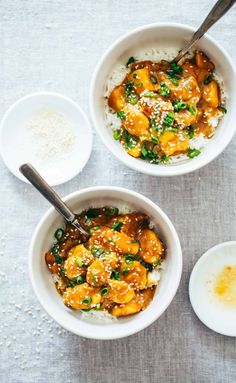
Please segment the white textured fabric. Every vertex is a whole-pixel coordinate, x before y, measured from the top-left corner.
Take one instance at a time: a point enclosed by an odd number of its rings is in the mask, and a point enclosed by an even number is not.
[[[235,158],[236,138],[221,156],[208,166],[191,174],[175,178],[157,178],[140,174],[127,168],[112,157],[94,132],[93,153],[87,166],[81,174],[66,184],[56,188],[61,195],[92,185],[114,185],[127,187],[142,193],[161,206],[173,222],[181,239],[184,261],[184,270],[179,290],[171,305],[158,321],[145,330],[128,338],[114,341],[99,341],[87,340],[64,331],[51,320],[40,306],[32,290],[27,274],[27,257],[29,242],[36,223],[48,207],[47,203],[32,187],[21,182],[9,173],[4,164],[0,163],[1,180],[0,277],[1,320],[0,327],[1,346],[0,383],[78,383],[120,383],[131,382],[154,383],[236,383],[236,339],[219,335],[206,328],[193,313],[188,296],[188,281],[193,265],[205,250],[218,243],[236,238],[236,199],[235,194],[236,164]],[[57,0],[23,0],[7,1],[1,0],[0,15],[1,68],[0,73],[0,117],[15,100],[31,92],[42,90],[61,92],[75,100],[88,112],[88,88],[93,69],[100,56],[111,43],[122,34],[133,28],[144,24],[162,21],[182,22],[197,27],[215,1],[209,0],[200,1],[188,0],[135,0],[131,1]],[[235,31],[236,10],[236,7],[209,32],[226,48],[235,61],[236,56]]]

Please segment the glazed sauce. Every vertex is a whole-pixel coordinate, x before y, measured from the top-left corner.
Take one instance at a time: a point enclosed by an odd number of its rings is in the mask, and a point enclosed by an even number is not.
[[[226,305],[236,309],[236,265],[228,265],[223,268],[221,272],[217,275],[214,287],[214,292],[220,302]]]

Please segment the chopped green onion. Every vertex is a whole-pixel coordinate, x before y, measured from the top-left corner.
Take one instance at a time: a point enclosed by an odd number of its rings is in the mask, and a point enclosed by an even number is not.
[[[159,94],[166,98],[170,97],[171,92],[170,91],[170,90],[163,81],[160,85],[161,85],[160,89],[159,90]]]
[[[90,209],[86,212],[86,216],[89,218],[96,218],[98,215],[97,211],[94,209]]]
[[[120,273],[116,270],[113,270],[112,273],[112,278],[116,280],[119,280],[120,279],[119,274]]]
[[[96,275],[93,275],[92,277],[92,281],[94,285],[96,285],[98,281],[98,279]]]
[[[222,106],[218,106],[218,110],[219,110],[225,113],[226,114],[227,113],[227,109],[226,108]]]
[[[105,214],[110,215],[116,215],[116,217],[119,213],[119,209],[115,207],[109,207],[111,208],[107,208],[105,211]]]
[[[154,143],[159,144],[159,142],[160,142],[158,138],[152,135],[151,136],[151,141]]]
[[[174,111],[177,112],[180,110],[184,110],[187,109],[187,103],[182,101],[175,101],[174,104]]]
[[[191,140],[194,136],[194,127],[195,126],[191,125],[187,128],[189,128],[189,137]]]
[[[126,267],[122,269],[122,275],[126,276],[129,272],[130,270],[130,269]]]
[[[151,81],[153,84],[157,84],[158,81],[157,80],[156,76],[152,75],[150,77]]]
[[[154,119],[150,119],[149,122],[150,128],[155,131],[159,130],[158,129],[158,125],[155,121]]]
[[[197,156],[201,153],[201,151],[197,149],[193,149],[189,148],[188,151],[187,155],[189,158],[193,158]]]
[[[171,77],[169,74],[168,78],[169,77],[171,81],[174,86],[178,86],[179,85],[179,81],[178,78],[174,77]]]
[[[125,92],[128,93],[129,93],[133,90],[134,82],[133,80],[129,81],[125,84]]]
[[[174,132],[178,132],[178,127],[174,126],[166,126],[165,129],[167,131]]]
[[[135,60],[133,56],[131,56],[130,58],[129,56],[128,62],[127,60],[126,67],[127,67],[131,64],[135,62]]]
[[[168,162],[169,158],[166,154],[165,154],[161,156],[161,162],[165,163]]]
[[[131,135],[127,130],[124,130],[123,137],[124,135],[125,144],[125,148],[128,149],[134,148],[137,144],[138,140],[135,136]]]
[[[134,256],[131,254],[126,254],[125,256],[125,260],[127,264],[129,264],[133,263],[134,259]]]
[[[146,97],[151,98],[155,98],[156,99],[157,98],[157,94],[153,92],[147,92],[143,93],[143,96]]]
[[[56,243],[51,249],[51,251],[54,256],[58,255],[59,247],[58,243],[57,245]]]
[[[59,241],[63,238],[64,234],[64,230],[60,228],[59,229],[58,228],[54,234],[54,236],[57,240],[58,241]]]
[[[141,148],[141,152],[142,154],[141,159],[143,159],[147,160],[151,163],[157,163],[155,164],[159,163],[159,160],[158,155],[151,150],[147,149],[145,145],[144,144]]]
[[[116,141],[120,141],[121,137],[121,130],[120,129],[116,129],[113,133],[113,137]]]
[[[76,282],[71,280],[67,280],[66,284],[67,282],[67,287],[75,287],[76,286]]]
[[[82,303],[87,305],[91,303],[92,300],[91,297],[87,297],[83,299],[82,302]]]
[[[80,267],[86,266],[84,264],[84,261],[82,257],[77,257],[76,260],[76,264]]]
[[[143,85],[143,83],[141,82],[139,82],[135,84],[137,87],[142,87]]]
[[[153,265],[142,260],[141,263],[149,272],[153,271]]]
[[[198,112],[197,108],[194,104],[190,104],[189,107],[189,112],[194,116],[196,116]]]
[[[146,157],[148,152],[148,151],[144,145],[141,147],[141,152],[144,157]]]
[[[130,104],[132,105],[136,105],[138,101],[138,96],[136,94],[132,93],[128,96],[128,97],[127,99]]]
[[[181,74],[183,71],[183,67],[179,65],[178,66],[176,62],[171,62],[170,65],[171,70],[176,74]]]
[[[79,275],[76,279],[77,284],[81,284],[85,282],[85,280],[86,280],[84,275]]]
[[[107,295],[109,291],[107,287],[105,287],[100,290],[102,296],[103,296]]]
[[[213,79],[212,75],[207,75],[204,79],[203,81],[204,85],[208,85]]]
[[[54,255],[55,261],[56,263],[61,264],[63,262],[63,258],[57,254]]]
[[[120,110],[116,112],[117,117],[119,117],[121,119],[125,119],[125,112],[121,110]]]
[[[90,231],[91,230],[95,230],[96,231],[100,229],[100,225],[98,225],[91,227]]]
[[[120,231],[121,227],[123,226],[123,222],[117,221],[118,222],[114,222],[112,225],[112,229],[116,231]]]
[[[163,121],[165,125],[170,126],[173,122],[175,118],[175,114],[172,112],[168,112],[165,117]]]
[[[104,249],[102,248],[94,247],[91,249],[91,252],[94,256],[95,257],[97,258],[102,257],[100,256],[104,254]]]

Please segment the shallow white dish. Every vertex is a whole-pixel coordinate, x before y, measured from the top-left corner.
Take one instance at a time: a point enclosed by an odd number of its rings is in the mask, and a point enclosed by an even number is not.
[[[143,26],[128,33],[117,40],[112,45],[105,53],[96,67],[91,83],[90,92],[90,108],[92,120],[95,127],[103,142],[112,153],[120,160],[128,166],[138,171],[149,174],[159,176],[171,176],[184,174],[199,169],[213,160],[224,150],[231,140],[236,130],[236,110],[234,106],[234,101],[236,97],[236,76],[234,66],[229,56],[225,51],[214,39],[207,35],[200,39],[194,48],[202,50],[206,53],[215,64],[216,68],[216,72],[223,80],[223,86],[227,97],[226,104],[228,113],[224,116],[214,136],[203,150],[201,154],[197,157],[176,163],[172,165],[159,165],[151,164],[143,160],[134,158],[127,154],[119,142],[114,140],[112,129],[105,122],[105,100],[106,86],[109,78],[118,64],[124,65],[129,57],[139,55],[141,51],[145,52],[153,48],[164,49],[174,51],[176,55],[178,50],[184,46],[186,42],[194,32],[194,28],[182,24],[166,23],[157,23]]]
[[[110,339],[121,338],[135,333],[143,329],[148,326],[158,318],[164,312],[171,302],[178,288],[182,271],[182,255],[181,248],[178,236],[171,222],[164,212],[155,204],[152,201],[138,193],[126,189],[115,187],[94,187],[75,192],[69,195],[64,199],[73,211],[79,212],[90,207],[115,206],[121,209],[127,208],[145,213],[150,216],[151,220],[154,224],[161,238],[167,247],[167,253],[165,269],[163,270],[160,284],[152,302],[146,310],[135,315],[121,319],[113,323],[106,324],[92,323],[81,320],[81,313],[70,309],[65,306],[53,283],[51,274],[46,265],[44,258],[44,254],[52,245],[54,231],[63,224],[63,220],[56,211],[52,208],[45,214],[37,226],[33,235],[31,242],[29,256],[29,272],[31,281],[35,292],[41,304],[51,317],[66,329],[78,335],[95,339]]]
[[[218,273],[220,273],[223,268],[228,265],[236,265],[236,241],[230,241],[215,246],[202,255],[195,265],[191,274],[189,285],[189,295],[192,306],[196,314],[205,325],[211,329],[221,334],[236,337],[236,308],[231,308],[218,301],[217,298],[213,292],[214,280]]]
[[[57,185],[68,181],[80,172],[86,164],[90,156],[92,148],[92,133],[89,121],[82,109],[72,100],[60,94],[48,92],[40,92],[31,94],[20,99],[9,108],[2,119],[0,133],[0,149],[3,161],[8,168],[12,173],[23,181],[28,182],[25,178],[19,171],[19,167],[22,163],[29,162],[37,168],[37,169],[50,185]],[[38,157],[33,148],[25,128],[25,123],[36,113],[45,108],[52,109],[61,114],[71,125],[75,139],[73,149],[69,155],[67,155],[54,162],[49,159],[42,160]]]

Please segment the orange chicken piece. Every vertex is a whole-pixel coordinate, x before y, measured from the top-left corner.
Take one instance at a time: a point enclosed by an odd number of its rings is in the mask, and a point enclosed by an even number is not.
[[[129,284],[124,281],[116,280],[110,280],[108,284],[109,293],[109,297],[113,302],[122,304],[130,301],[134,298],[135,294],[134,290],[133,289]]]
[[[120,253],[125,254],[129,253],[135,255],[139,252],[139,243],[134,242],[133,238],[129,236],[124,233],[116,231],[110,228],[102,226],[97,230],[92,232],[92,234],[89,240],[89,248],[99,245],[111,251]]]
[[[117,257],[115,253],[111,253],[109,254],[105,254],[105,256],[95,260],[87,269],[86,280],[90,285],[95,286],[102,286],[106,284],[107,284],[112,272],[117,266]]]
[[[145,267],[138,261],[133,260],[135,261],[123,262],[122,263],[120,268],[121,276],[122,280],[123,280],[130,284],[134,289],[138,289],[141,290],[145,289],[147,281],[147,271]]]
[[[128,81],[134,81],[134,86],[135,92],[139,95],[145,90],[153,91],[156,89],[155,88],[150,78],[150,73],[148,68],[147,67],[143,67],[145,68],[135,70],[135,71],[128,75]]]
[[[99,289],[95,289],[95,288],[90,286],[86,283],[82,283],[84,284],[76,285],[77,286],[71,288],[67,288],[63,295],[63,300],[65,304],[66,305],[74,309],[78,310],[82,309],[86,309],[94,307],[101,302],[101,295],[99,291]]]
[[[94,259],[93,256],[90,251],[86,249],[83,245],[77,245],[69,251],[69,255],[64,264],[65,273],[66,277],[72,280],[76,279],[79,275],[82,275],[86,273],[86,267],[92,263]]]
[[[189,137],[187,136],[183,138],[182,137],[180,138],[179,134],[174,132],[165,131],[159,138],[160,142],[160,147],[163,152],[168,156],[179,153],[183,153],[187,151],[189,146]]]
[[[164,247],[162,243],[158,237],[157,236],[155,232],[149,229],[145,229],[140,233],[139,237],[140,247],[141,247],[140,254],[143,260],[149,263],[153,264],[157,264],[159,260],[163,255],[164,251]]]
[[[204,100],[208,103],[208,105],[213,107],[216,108],[218,107],[220,103],[219,96],[219,90],[217,82],[213,80],[209,84],[205,85],[203,85],[203,96]]]
[[[195,55],[195,58],[196,64],[199,68],[204,69],[214,70],[214,65],[203,52],[199,51],[197,51]]]
[[[125,118],[123,124],[124,128],[132,135],[139,136],[142,140],[151,138],[150,137],[149,126],[149,121],[147,117],[135,106],[130,105],[126,104],[123,110],[125,113]]]
[[[124,90],[124,86],[122,85],[118,85],[120,86],[116,86],[112,91],[108,99],[108,103],[110,107],[116,111],[120,110],[124,107],[126,100],[125,102]]]

